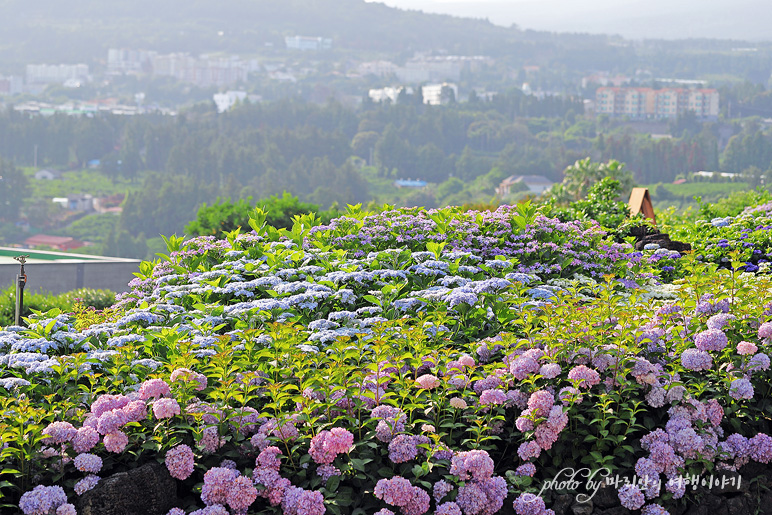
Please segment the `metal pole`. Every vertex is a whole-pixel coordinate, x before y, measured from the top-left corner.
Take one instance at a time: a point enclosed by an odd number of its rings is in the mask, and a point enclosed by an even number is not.
[[[20,264],[20,272],[17,276],[16,285],[15,325],[19,326],[21,325],[22,315],[24,304],[23,298],[24,294],[24,290],[27,278],[25,271],[24,266],[29,255],[22,255],[14,257]]]

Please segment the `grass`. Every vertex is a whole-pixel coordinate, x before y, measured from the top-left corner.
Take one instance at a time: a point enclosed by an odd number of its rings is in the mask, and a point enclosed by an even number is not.
[[[684,212],[690,208],[697,209],[698,205],[693,197],[701,197],[703,202],[713,203],[736,192],[749,191],[753,189],[749,183],[743,182],[726,182],[722,183],[708,182],[693,182],[681,184],[654,184],[642,186],[649,189],[654,207],[657,212],[673,206],[677,212]]]
[[[64,172],[62,179],[50,180],[36,180],[34,177],[35,169],[26,169],[25,173],[29,179],[32,199],[60,197],[66,197],[73,194],[90,194],[96,197],[108,196],[121,193],[126,193],[140,188],[144,173],[140,173],[137,178],[132,181],[121,177],[114,179],[97,170],[85,170]]]

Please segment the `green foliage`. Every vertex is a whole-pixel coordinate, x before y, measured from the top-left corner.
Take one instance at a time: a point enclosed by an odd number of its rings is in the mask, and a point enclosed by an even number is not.
[[[302,202],[296,197],[285,191],[280,198],[276,195],[254,202],[251,197],[234,202],[230,200],[221,200],[210,206],[204,204],[199,210],[196,219],[187,225],[185,230],[186,234],[193,236],[206,235],[219,235],[233,231],[240,227],[245,230],[252,214],[255,205],[265,211],[265,222],[274,227],[289,229],[294,225],[294,217],[311,213],[318,214],[321,220],[326,223],[339,214],[337,210],[320,211],[319,206],[314,204]]]
[[[110,235],[116,229],[119,219],[117,215],[109,213],[103,214],[94,214],[88,215],[74,222],[66,229],[66,234],[82,241],[87,241],[95,243],[102,243],[106,241]]]
[[[619,200],[622,193],[622,184],[617,180],[611,177],[605,177],[590,187],[585,198],[571,202],[568,206],[563,207],[558,205],[555,197],[551,197],[548,202],[542,206],[542,212],[547,216],[552,216],[564,221],[590,219],[598,221],[602,227],[609,229],[617,229],[630,217],[629,204]]]
[[[81,289],[57,295],[53,295],[49,293],[25,291],[24,298],[24,309],[21,317],[29,317],[34,311],[41,312],[46,312],[53,309],[58,309],[62,312],[67,313],[73,312],[76,305],[80,305],[83,309],[92,308],[96,310],[102,310],[113,305],[115,301],[115,294],[107,290]],[[0,292],[0,326],[12,325],[14,321],[16,300],[15,287],[10,287]]]
[[[72,306],[75,330],[82,331],[89,328],[94,325],[117,321],[122,312],[117,308],[103,306],[97,307],[86,298],[76,298]],[[114,294],[111,301],[110,306],[114,303]]]
[[[22,171],[15,167],[11,162],[4,160],[0,156],[0,220],[7,222],[15,222],[18,218],[20,209],[29,192],[29,181]]]
[[[611,160],[605,163],[592,162],[589,157],[578,161],[565,169],[563,182],[550,189],[550,194],[558,204],[562,204],[586,198],[591,187],[605,178],[614,179],[618,184],[613,191],[620,197],[630,192],[634,184],[632,172],[625,168],[625,164],[615,160]]]
[[[772,193],[767,189],[760,187],[754,190],[736,192],[731,194],[727,197],[713,202],[706,202],[701,198],[697,199],[699,207],[699,215],[709,220],[715,218],[721,218],[735,216],[739,214],[748,206],[752,206],[765,203],[772,200]]]

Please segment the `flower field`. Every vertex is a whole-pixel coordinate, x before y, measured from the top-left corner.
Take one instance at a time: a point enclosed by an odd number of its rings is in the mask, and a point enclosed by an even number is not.
[[[168,514],[401,515],[551,514],[565,495],[593,494],[581,484],[578,491],[544,487],[568,467],[639,480],[613,486],[616,505],[644,515],[679,513],[700,494],[683,479],[733,473],[772,462],[769,347],[772,342],[772,285],[766,256],[772,251],[770,205],[750,208],[737,217],[695,224],[690,256],[654,248],[637,253],[630,244],[616,242],[593,221],[558,222],[526,204],[490,212],[404,209],[368,214],[356,209],[324,226],[311,215],[299,217],[290,231],[266,226],[264,213],[256,210],[249,232],[228,233],[227,238],[168,239],[169,254],[155,263],[143,262],[129,292],[105,315],[86,318],[53,311],[30,318],[28,327],[8,327],[0,333],[0,465],[0,506],[11,513],[71,515],[109,476],[159,462],[178,485]]]

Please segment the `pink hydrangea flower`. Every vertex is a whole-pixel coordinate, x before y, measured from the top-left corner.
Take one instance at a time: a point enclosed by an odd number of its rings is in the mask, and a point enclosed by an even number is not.
[[[324,506],[324,498],[321,492],[307,490],[297,487],[291,486],[285,489],[284,496],[281,503],[284,515],[324,515],[326,509]]]
[[[67,497],[63,489],[58,486],[49,486],[37,485],[34,489],[23,494],[19,501],[19,507],[25,515],[48,515],[52,510],[56,509],[66,503]]]
[[[513,506],[517,515],[542,515],[546,509],[545,501],[540,497],[534,494],[528,493],[523,493],[514,501]]]
[[[77,495],[83,495],[87,491],[91,490],[97,485],[101,478],[95,475],[88,475],[83,479],[79,481],[74,485],[74,489]]]
[[[757,352],[758,348],[755,344],[747,341],[742,341],[737,344],[737,353],[741,355],[751,355]]]
[[[207,378],[205,375],[194,372],[186,368],[181,368],[173,371],[170,377],[170,381],[174,383],[178,381],[194,383],[194,390],[199,391],[204,390],[207,386]]]
[[[343,428],[332,428],[334,429],[321,431],[312,439],[309,453],[317,464],[331,464],[335,459],[338,454],[343,454],[348,453],[349,449],[353,446],[354,437],[352,433]]]
[[[204,452],[208,454],[214,454],[224,443],[224,439],[221,438],[217,427],[211,426],[212,427],[207,427],[202,431],[202,435],[199,443],[203,448]]]
[[[48,444],[60,444],[67,443],[74,439],[78,431],[68,422],[55,422],[48,425],[42,432],[46,437],[43,441]]]
[[[181,414],[181,410],[180,406],[176,400],[169,398],[160,398],[153,402],[153,414],[159,420],[173,417]]]
[[[579,365],[571,370],[568,375],[568,379],[572,381],[576,381],[579,388],[590,388],[600,383],[600,377],[598,372],[583,365]]]
[[[466,367],[474,367],[476,363],[473,357],[470,356],[466,354],[463,354],[458,360],[460,363]]]
[[[495,389],[489,389],[482,392],[480,396],[480,404],[485,405],[500,405],[504,404],[507,400],[507,396],[505,392],[501,390]]]
[[[99,433],[103,435],[117,431],[129,421],[125,412],[121,409],[115,409],[103,413],[98,418],[96,428]]]
[[[561,371],[561,367],[556,363],[547,363],[549,364],[542,365],[539,371],[539,375],[540,374],[547,379],[553,379],[559,375]]]
[[[453,486],[444,480],[440,480],[434,484],[433,489],[433,496],[438,505],[442,499],[449,493],[453,490]]]
[[[430,374],[426,374],[417,378],[416,382],[420,389],[424,389],[429,390],[433,389],[439,386],[442,382],[435,376]]]
[[[120,410],[131,402],[131,399],[123,395],[116,395],[102,394],[91,404],[91,412],[95,417],[99,417],[104,413],[114,410]]]
[[[103,465],[102,460],[100,457],[93,454],[83,453],[76,456],[73,463],[77,470],[84,472],[94,473],[95,474],[101,471]]]
[[[274,446],[269,446],[262,450],[256,459],[256,467],[263,467],[278,471],[279,471],[281,464],[279,457],[282,454],[279,448]]]
[[[117,453],[121,453],[125,448],[128,444],[128,436],[124,433],[120,431],[115,431],[104,436],[103,442],[107,451]]]
[[[227,505],[231,507],[235,512],[246,514],[249,507],[257,498],[257,491],[250,480],[242,475],[234,479],[231,483],[226,494],[226,499]]]
[[[618,496],[621,502],[622,506],[630,510],[639,510],[645,503],[645,499],[644,495],[636,485],[629,484],[621,487],[618,492]]]
[[[418,487],[413,487],[408,480],[399,476],[396,476],[390,479],[382,479],[377,482],[374,493],[376,497],[393,506],[397,506],[401,508],[403,515],[421,515],[429,510],[430,502],[431,499],[427,493]]]
[[[529,441],[521,444],[519,447],[517,452],[519,457],[524,461],[526,461],[532,458],[539,458],[541,451],[541,447],[534,441]]]
[[[234,481],[239,475],[238,471],[220,467],[214,467],[207,471],[204,476],[204,484],[202,488],[201,498],[204,503],[208,505],[223,504],[227,503],[227,497],[228,491],[232,486]]]
[[[147,418],[147,406],[143,400],[137,400],[131,402],[121,409],[121,410],[125,416],[127,422],[140,422]]]
[[[704,351],[720,351],[724,349],[728,343],[728,339],[725,333],[719,329],[709,329],[695,335],[695,344],[698,349]]]
[[[492,476],[494,469],[494,463],[486,451],[480,450],[473,450],[471,451],[460,452],[452,457],[451,464],[450,474],[458,476],[461,480],[467,480],[471,478],[482,480]]]
[[[465,409],[467,406],[467,404],[462,398],[458,397],[453,397],[455,398],[451,398],[449,402],[450,406],[456,409]]]
[[[56,511],[56,515],[77,515],[76,509],[74,505],[70,503],[66,503],[58,507]]]
[[[462,515],[462,512],[458,505],[454,502],[447,502],[437,506],[435,513],[435,515]]]
[[[76,452],[81,453],[90,451],[99,441],[100,435],[93,427],[83,426],[77,430],[76,434],[72,441],[73,448]]]
[[[193,473],[195,461],[193,452],[191,448],[184,444],[180,444],[166,452],[165,464],[171,476],[180,480],[185,480]]]
[[[330,478],[334,476],[340,476],[341,472],[338,468],[333,465],[320,465],[317,469],[316,474],[321,477],[323,481],[327,481]]]
[[[142,383],[138,393],[140,399],[146,401],[153,398],[166,397],[171,396],[171,392],[168,384],[161,379],[151,379]]]
[[[533,393],[528,400],[528,407],[533,417],[538,418],[546,417],[554,404],[554,398],[553,394],[545,390],[540,390]]]

